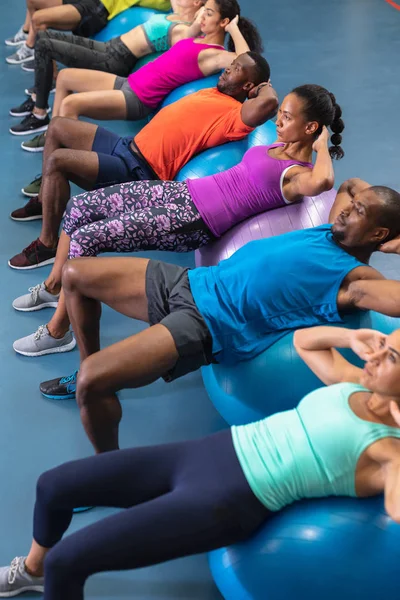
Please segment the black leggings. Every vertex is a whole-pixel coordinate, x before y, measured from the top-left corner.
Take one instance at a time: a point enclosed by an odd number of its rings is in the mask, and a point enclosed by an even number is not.
[[[45,559],[45,600],[82,600],[85,581],[91,575],[101,572],[140,568],[185,556],[204,552],[244,540],[259,528],[271,513],[260,503],[249,487],[234,450],[231,433],[229,429],[199,440],[149,447],[115,451],[68,463],[45,473],[39,478],[34,515],[34,538],[37,543],[51,549]],[[71,521],[73,507],[94,505],[117,507],[125,509],[78,531],[60,541]]]
[[[56,60],[68,67],[82,68],[106,72],[125,77],[131,73],[137,61],[135,56],[119,38],[114,38],[110,41],[105,43],[70,34],[53,31],[38,32],[35,48],[35,72],[36,104],[37,108],[43,109],[47,107],[53,79],[53,69],[52,60]]]

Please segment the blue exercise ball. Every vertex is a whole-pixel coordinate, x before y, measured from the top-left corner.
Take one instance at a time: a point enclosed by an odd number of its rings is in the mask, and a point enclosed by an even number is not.
[[[94,39],[98,41],[106,42],[125,33],[126,33],[135,27],[144,23],[156,14],[166,14],[161,11],[137,6],[134,6],[120,13],[108,22],[105,28],[95,35]]]
[[[225,600],[339,600],[374,600],[398,597],[398,550],[400,543],[400,527],[388,517],[384,510],[382,497],[363,499],[333,497],[296,503],[271,516],[269,520],[247,541],[212,552],[209,556],[211,570],[216,583]]]
[[[220,172],[224,171],[238,164],[242,159],[246,151],[253,146],[263,144],[271,144],[276,138],[276,125],[272,122],[267,122],[257,128],[245,138],[239,141],[227,143],[204,151],[193,158],[180,170],[175,179],[181,181],[188,179],[195,179],[205,177]],[[258,140],[269,140],[260,142]]]
[[[293,346],[293,332],[285,335],[277,342],[253,359],[241,362],[233,366],[214,364],[202,369],[203,380],[209,397],[223,418],[231,425],[243,424],[259,420],[274,413],[294,408],[305,395],[323,385],[299,356]],[[372,311],[358,311],[345,317],[343,326],[355,329],[362,328],[372,328],[387,334],[400,327],[400,319],[386,316]],[[342,353],[350,361],[361,366],[361,361],[348,349]]]
[[[214,75],[195,80],[184,85],[180,86],[168,94],[161,104],[161,108],[169,105],[184,97],[203,89],[211,88],[216,86],[219,78],[219,73],[218,75]]]

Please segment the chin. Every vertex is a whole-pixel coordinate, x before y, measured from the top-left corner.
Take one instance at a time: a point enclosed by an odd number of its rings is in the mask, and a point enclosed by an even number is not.
[[[332,235],[334,240],[337,242],[343,242],[345,239],[345,231],[338,226],[334,223],[331,228]]]

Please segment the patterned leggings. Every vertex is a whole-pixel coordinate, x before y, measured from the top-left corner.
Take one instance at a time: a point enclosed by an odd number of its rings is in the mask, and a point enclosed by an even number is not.
[[[207,244],[214,239],[213,235],[208,229],[193,202],[185,182],[140,181],[120,184],[105,188],[80,194],[69,201],[65,215],[63,229],[71,239],[69,257],[95,256],[102,252],[130,252],[144,250],[154,250],[188,252]]]

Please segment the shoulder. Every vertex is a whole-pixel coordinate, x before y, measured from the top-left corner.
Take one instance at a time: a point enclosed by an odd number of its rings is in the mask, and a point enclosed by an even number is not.
[[[348,274],[345,281],[349,284],[356,281],[365,280],[384,280],[385,278],[381,273],[374,268],[367,265],[363,265],[355,268]]]
[[[394,461],[398,462],[400,459],[400,428],[398,431],[399,438],[395,437],[390,437],[390,430],[388,427],[388,436],[385,437],[373,443],[367,448],[366,452],[370,459],[381,464]]]

